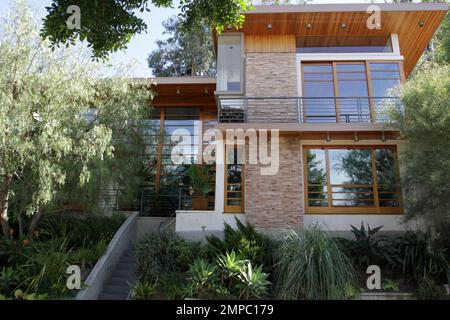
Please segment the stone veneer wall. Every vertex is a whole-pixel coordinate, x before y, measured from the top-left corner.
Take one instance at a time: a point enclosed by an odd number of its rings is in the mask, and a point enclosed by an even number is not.
[[[304,201],[303,190],[302,161],[302,154],[299,136],[280,136],[280,164],[278,174],[273,176],[264,176],[260,174],[260,165],[254,165],[246,164],[245,205],[246,218],[247,222],[259,228],[268,229],[285,229],[290,227],[294,229],[301,229],[303,226],[303,205]]]
[[[297,82],[296,59],[295,53],[246,53],[246,83],[245,88],[247,97],[295,97],[298,95]],[[297,121],[297,105],[295,99],[290,100],[281,99],[277,100],[250,100],[248,103],[248,123],[263,123],[268,121],[282,123],[291,123]]]
[[[271,176],[261,176],[259,165],[246,165],[245,208],[247,221],[259,228],[270,229],[285,229],[289,227],[296,229],[303,228],[303,199],[302,154],[299,136],[280,136],[280,167],[277,175]],[[250,97],[294,97],[298,96],[297,84],[296,55],[294,51],[290,53],[246,53],[246,95]],[[278,100],[273,101],[267,100],[248,103],[248,123],[296,122],[297,116],[295,99],[286,101]]]

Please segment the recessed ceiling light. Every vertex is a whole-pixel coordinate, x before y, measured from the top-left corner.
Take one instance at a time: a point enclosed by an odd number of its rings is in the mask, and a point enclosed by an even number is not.
[[[272,30],[272,28],[273,28],[271,23],[270,22],[267,26],[268,30]]]
[[[346,27],[347,29],[347,24],[346,23],[342,23],[341,26],[341,28],[345,29]]]
[[[420,20],[419,23],[419,27],[421,27],[421,28],[425,26],[425,22],[422,20]]]
[[[312,24],[310,23],[308,23],[306,27],[308,28],[306,29],[312,29]]]

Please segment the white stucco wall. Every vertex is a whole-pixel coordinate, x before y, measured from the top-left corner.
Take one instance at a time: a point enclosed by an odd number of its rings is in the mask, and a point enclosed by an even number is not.
[[[238,218],[240,221],[245,222],[245,214],[225,214],[217,212],[211,211],[177,211],[176,224],[176,232],[200,232],[223,231],[224,224],[225,222],[233,227],[236,225],[235,218]]]

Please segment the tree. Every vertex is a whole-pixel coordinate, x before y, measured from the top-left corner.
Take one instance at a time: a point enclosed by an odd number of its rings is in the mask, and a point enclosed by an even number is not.
[[[47,8],[48,14],[44,20],[42,35],[49,38],[53,45],[68,43],[74,43],[77,38],[87,41],[92,48],[94,56],[98,58],[105,58],[110,52],[125,49],[127,44],[134,35],[146,31],[147,27],[144,21],[136,16],[135,11],[150,11],[149,7],[150,3],[158,7],[168,8],[174,6],[175,0],[86,0],[53,0],[52,4]],[[180,17],[184,26],[195,29],[205,25],[213,26],[220,33],[227,26],[240,27],[245,19],[241,12],[250,9],[249,0],[179,0]],[[66,23],[73,13],[67,9],[73,5],[77,5],[81,12],[80,28],[69,28]]]
[[[50,50],[48,41],[39,37],[39,30],[23,0],[17,0],[10,15],[3,24],[0,33],[0,220],[4,235],[10,238],[10,228],[8,220],[8,209],[15,196],[13,190],[18,190],[17,185],[27,186],[28,200],[25,210],[26,214],[33,217],[29,227],[32,234],[45,209],[54,200],[58,190],[65,185],[69,177],[75,177],[81,186],[90,180],[95,168],[94,164],[114,156],[113,138],[115,133],[129,128],[130,122],[139,119],[151,96],[150,90],[129,83],[125,78],[103,79],[94,74],[100,65],[90,61],[86,51],[74,48]]]
[[[149,67],[154,70],[154,75],[159,77],[164,76],[183,76],[187,75],[198,76],[215,75],[215,58],[213,45],[212,32],[210,27],[204,26],[196,32],[191,32],[182,27],[182,23],[179,18],[173,17],[162,23],[165,29],[164,34],[170,36],[165,40],[157,40],[158,49],[154,51],[149,55],[148,62]]]
[[[410,147],[401,157],[402,171],[402,182],[405,196],[404,203],[408,219],[421,218],[433,231],[438,231],[449,222],[450,216],[450,69],[448,66],[426,69],[419,72],[401,88],[401,104],[390,105],[388,109],[391,120],[391,124],[399,128],[403,137],[408,139]]]

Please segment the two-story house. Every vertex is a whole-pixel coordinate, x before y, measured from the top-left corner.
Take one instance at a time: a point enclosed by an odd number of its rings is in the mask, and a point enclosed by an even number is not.
[[[245,24],[240,30],[228,29],[215,36],[217,59],[217,78],[156,78],[155,116],[148,120],[148,184],[141,205],[141,212],[147,215],[176,214],[176,231],[182,234],[221,231],[224,221],[233,224],[235,217],[266,230],[301,228],[319,222],[332,231],[344,231],[363,222],[372,226],[383,225],[385,231],[404,230],[398,155],[408,144],[399,138],[399,132],[384,122],[383,105],[399,102],[393,90],[408,78],[448,10],[448,4],[431,3],[411,4],[379,4],[380,14],[368,4],[350,4],[259,6],[245,14]],[[207,165],[213,188],[208,194],[208,207],[193,211],[191,194],[187,191],[187,163],[203,163],[207,152],[216,158],[216,163]],[[230,144],[226,132],[246,136],[245,143]],[[183,144],[171,136],[178,129],[184,129]],[[182,153],[184,164],[173,164],[173,153]],[[213,140],[207,133],[212,129],[219,133]],[[269,163],[261,158],[262,150],[268,154]],[[260,142],[267,136],[266,145]]]

